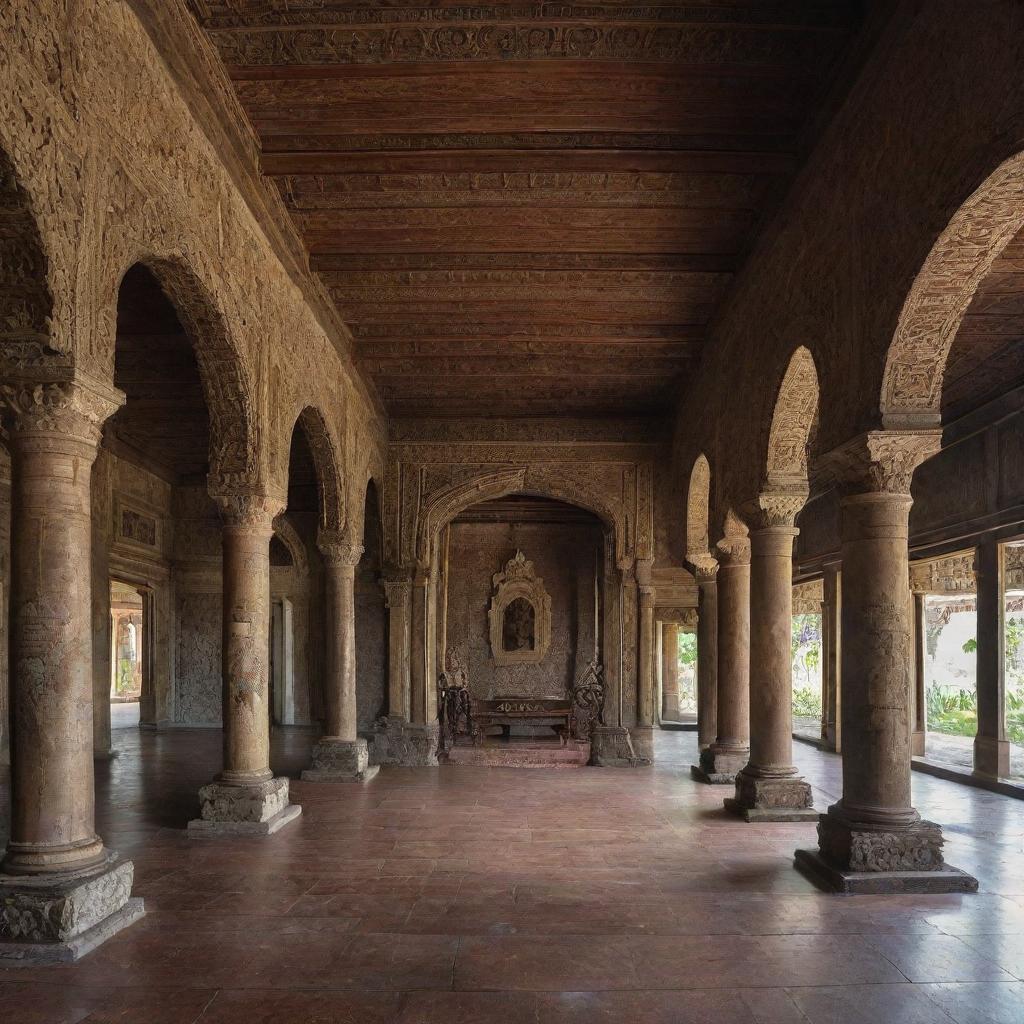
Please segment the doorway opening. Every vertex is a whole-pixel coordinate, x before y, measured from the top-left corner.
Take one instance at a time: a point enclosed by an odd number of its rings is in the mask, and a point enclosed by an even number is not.
[[[110,582],[111,646],[109,699],[111,706],[111,729],[137,728],[141,720],[141,705],[149,681],[145,654],[148,630],[146,620],[146,595],[134,586],[111,578]]]

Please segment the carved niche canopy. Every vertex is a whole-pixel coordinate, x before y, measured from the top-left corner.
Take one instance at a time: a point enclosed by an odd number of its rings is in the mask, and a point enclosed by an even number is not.
[[[507,562],[503,570],[492,577],[494,589],[488,614],[492,655],[497,666],[542,663],[550,646],[551,612],[550,598],[541,579],[536,576],[532,562],[528,561],[520,550]]]

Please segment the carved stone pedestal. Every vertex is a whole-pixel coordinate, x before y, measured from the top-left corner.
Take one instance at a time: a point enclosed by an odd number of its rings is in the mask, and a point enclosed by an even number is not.
[[[368,746],[365,739],[359,738],[354,741],[345,741],[334,738],[323,737],[314,747],[312,753],[312,769],[304,770],[301,775],[302,781],[317,782],[364,782],[373,779],[379,772],[379,765],[370,766]]]
[[[143,899],[131,897],[133,866],[131,861],[118,859],[116,854],[110,852],[99,867],[87,872],[51,875],[0,875],[0,967],[45,965],[75,961],[144,915]]]
[[[379,727],[373,738],[371,754],[373,764],[390,764],[409,767],[438,766],[437,750],[440,731],[436,722],[425,725],[415,725],[402,718],[388,717]]]
[[[749,750],[745,748],[734,750],[722,749],[713,745],[701,752],[699,764],[691,766],[691,774],[694,779],[707,784],[722,785],[730,785],[735,783],[737,775],[747,762]]]
[[[289,782],[287,778],[273,778],[265,782],[248,785],[238,785],[217,781],[200,788],[201,818],[188,822],[189,837],[247,836],[272,834],[301,815],[301,806],[289,803]]]
[[[802,779],[793,775],[771,777],[749,774],[745,768],[736,775],[736,796],[723,801],[726,809],[749,822],[787,822],[816,820],[819,816],[812,806],[813,799],[810,785]]]
[[[629,729],[621,726],[611,726],[597,725],[593,731],[591,746],[591,764],[596,766],[611,767],[638,767],[650,765],[651,761],[635,749]]]
[[[630,737],[635,756],[641,759],[641,763],[652,764],[654,760],[654,728],[636,726],[629,730]]]
[[[846,894],[927,893],[977,892],[978,882],[972,876],[945,863],[942,852],[943,840],[940,825],[919,819],[886,827],[849,821],[833,807],[827,814],[821,815],[818,826],[819,850],[799,849],[795,855],[796,868],[824,888]]]

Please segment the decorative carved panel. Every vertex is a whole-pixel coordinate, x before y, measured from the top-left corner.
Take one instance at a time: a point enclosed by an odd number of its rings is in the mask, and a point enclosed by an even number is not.
[[[503,571],[493,576],[494,591],[488,614],[492,655],[497,665],[538,664],[544,660],[550,644],[551,628],[551,603],[542,579],[536,576],[533,563],[527,560],[520,550],[506,564]]]
[[[914,593],[941,595],[952,595],[964,593],[974,593],[977,587],[974,569],[974,555],[971,551],[958,553],[943,558],[910,563],[910,586]]]

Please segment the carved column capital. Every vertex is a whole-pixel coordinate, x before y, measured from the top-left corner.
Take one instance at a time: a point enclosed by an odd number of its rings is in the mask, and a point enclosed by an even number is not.
[[[789,493],[775,492],[759,494],[754,519],[758,530],[781,528],[793,529],[796,517],[806,503],[807,491]]]
[[[9,435],[14,443],[55,450],[67,443],[95,452],[100,442],[103,424],[124,402],[124,394],[109,387],[88,385],[76,380],[55,382],[17,382],[0,386],[0,412]]]
[[[915,431],[867,431],[828,453],[821,462],[827,475],[834,480],[845,494],[876,493],[899,495],[909,495],[914,471],[923,462],[938,453],[941,447],[941,429]]]
[[[654,589],[652,578],[653,570],[653,558],[638,558],[635,563],[635,572],[637,583],[642,593],[649,592],[653,595]]]
[[[716,545],[719,564],[725,566],[749,564],[751,555],[751,549],[749,535],[731,535],[723,538]]]
[[[353,572],[363,554],[364,549],[362,544],[354,543],[351,539],[322,531],[317,538],[317,544],[326,565],[331,569],[348,570]]]
[[[269,536],[273,534],[273,520],[284,511],[284,506],[280,497],[257,493],[226,490],[211,490],[211,494],[221,513],[226,528],[256,532],[264,532]]]
[[[693,574],[698,584],[714,582],[717,576],[719,566],[719,562],[709,554],[697,558],[692,562],[693,570]]]

